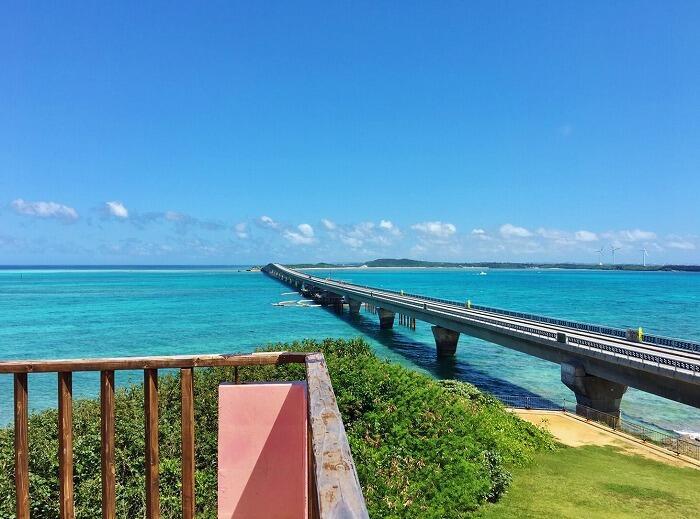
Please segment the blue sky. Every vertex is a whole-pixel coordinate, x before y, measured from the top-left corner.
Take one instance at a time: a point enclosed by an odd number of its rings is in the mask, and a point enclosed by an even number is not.
[[[0,264],[119,263],[241,263],[269,261],[358,260],[398,256],[440,260],[597,261],[599,248],[619,247],[617,261],[638,262],[645,247],[651,263],[700,263],[700,5],[696,2],[487,2],[265,2],[155,3],[5,2],[0,9]]]

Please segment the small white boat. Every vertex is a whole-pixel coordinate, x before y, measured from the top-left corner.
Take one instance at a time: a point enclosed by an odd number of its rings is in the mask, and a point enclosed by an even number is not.
[[[295,300],[289,300],[287,301],[281,301],[276,303],[272,303],[273,306],[292,306],[296,304],[298,302]]]
[[[487,275],[487,272],[483,271],[480,271],[478,275],[483,276]]]

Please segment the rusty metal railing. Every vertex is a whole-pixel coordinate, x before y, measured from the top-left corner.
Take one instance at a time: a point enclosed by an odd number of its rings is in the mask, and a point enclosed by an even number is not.
[[[339,517],[364,518],[368,516],[344,427],[323,355],[319,353],[266,352],[257,354],[107,358],[93,359],[12,361],[0,362],[0,373],[14,375],[14,428],[15,498],[17,519],[28,519],[30,514],[29,469],[30,446],[28,435],[28,412],[29,374],[55,372],[58,380],[58,440],[60,515],[61,519],[73,519],[75,515],[73,477],[72,372],[100,371],[100,390],[102,518],[111,519],[116,517],[115,476],[115,370],[144,370],[146,518],[153,519],[160,518],[158,423],[158,369],[179,369],[181,385],[181,444],[182,448],[181,473],[182,517],[192,519],[195,512],[195,464],[194,382],[193,373],[195,368],[224,366],[237,368],[245,366],[277,365],[294,363],[305,364],[309,407],[310,451],[309,475],[310,487],[310,517],[325,519]]]

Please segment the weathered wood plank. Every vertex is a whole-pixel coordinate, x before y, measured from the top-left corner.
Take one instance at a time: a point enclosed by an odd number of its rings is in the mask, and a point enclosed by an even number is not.
[[[114,372],[110,370],[101,371],[100,387],[101,429],[101,469],[102,491],[102,519],[115,519],[116,515],[115,482],[115,453],[114,449],[115,433],[114,388]]]
[[[308,481],[308,488],[307,492],[308,500],[308,519],[318,519],[318,505],[316,493],[316,483],[314,463],[314,457],[312,440],[313,434],[311,428],[311,423],[307,419],[307,459]]]
[[[58,452],[59,464],[59,483],[60,515],[61,519],[74,519],[74,506],[73,467],[73,441],[72,418],[72,372],[60,372],[58,376],[58,434],[59,448]]]
[[[315,476],[318,517],[322,519],[339,518],[369,518],[342,420],[337,404],[326,365],[322,353],[308,354],[306,361],[306,369],[309,400],[309,421],[311,428],[314,472]]]
[[[159,468],[158,419],[158,379],[157,370],[153,369],[144,370],[144,401],[145,423],[145,468],[146,478],[145,482],[146,488],[146,519],[158,519],[160,515],[159,488]]]
[[[168,356],[74,359],[35,360],[7,361],[0,362],[0,373],[64,372],[87,371],[103,371],[200,367],[235,366],[247,366],[294,363],[302,363],[305,359],[305,354],[296,352],[262,352],[251,354],[218,354],[195,356]]]
[[[194,479],[195,473],[195,435],[193,368],[184,368],[180,370],[181,376],[181,438],[182,460],[182,517],[185,519],[193,519],[195,511],[195,483]]]
[[[28,451],[28,387],[27,376],[24,372],[14,376],[14,443],[15,465],[15,481],[16,515],[17,519],[29,519],[30,515],[29,496],[29,474]]]

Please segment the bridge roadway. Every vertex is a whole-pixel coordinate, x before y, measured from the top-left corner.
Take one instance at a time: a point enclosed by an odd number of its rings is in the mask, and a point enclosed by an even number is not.
[[[679,402],[700,408],[700,354],[695,343],[660,338],[662,342],[679,343],[685,349],[663,346],[578,328],[570,326],[510,315],[423,296],[411,295],[312,276],[277,264],[269,264],[262,270],[269,275],[300,290],[311,291],[327,300],[333,299],[347,303],[351,314],[358,314],[362,302],[376,306],[382,329],[392,328],[396,313],[431,323],[439,357],[455,354],[460,332],[559,364],[561,368],[561,380],[576,396],[577,404],[618,416],[621,398],[629,386]],[[592,329],[608,330],[602,327],[588,326]]]

